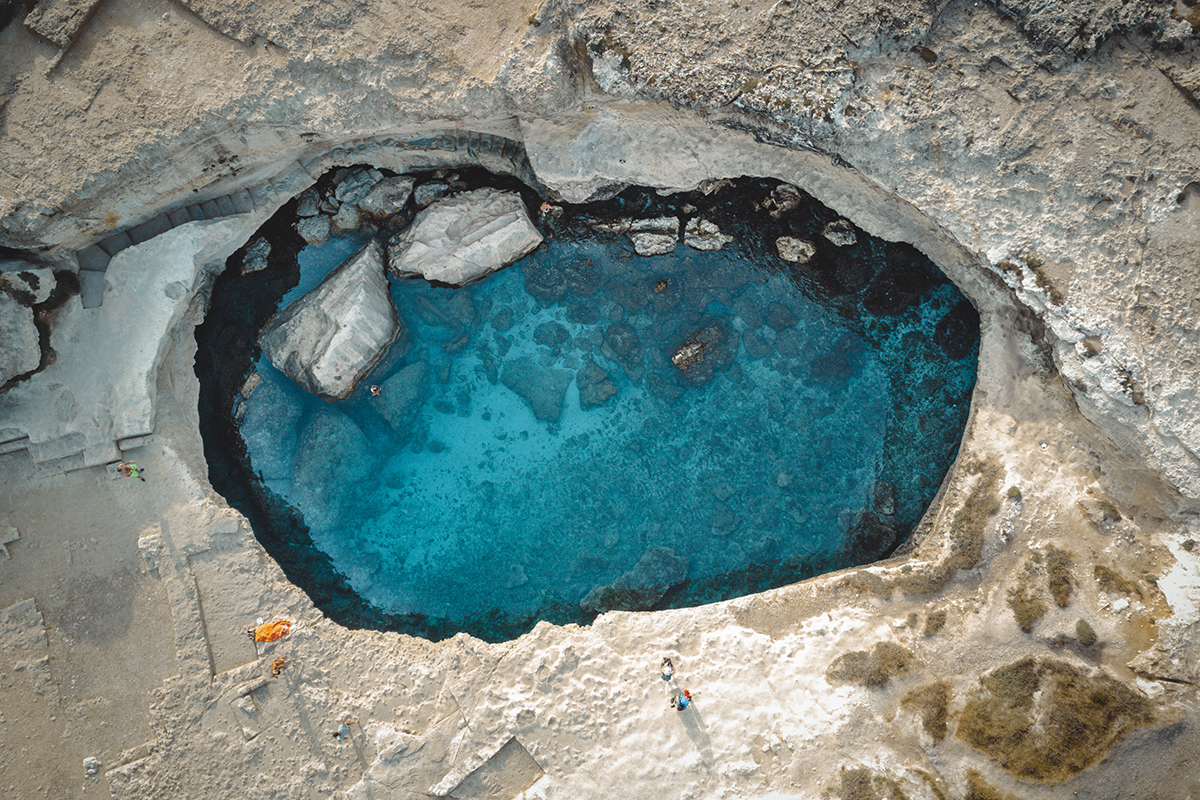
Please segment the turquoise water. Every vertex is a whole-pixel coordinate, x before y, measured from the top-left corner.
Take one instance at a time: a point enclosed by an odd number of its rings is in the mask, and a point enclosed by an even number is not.
[[[217,488],[271,532],[263,542],[327,611],[362,624],[440,637],[461,629],[493,641],[518,634],[540,620],[585,622],[595,614],[597,590],[606,586],[644,589],[628,607],[682,606],[732,597],[878,558],[905,539],[931,500],[957,448],[974,379],[978,320],[955,288],[912,250],[865,237],[850,248],[834,248],[813,235],[831,216],[818,206],[806,219],[723,224],[738,240],[715,253],[680,246],[669,256],[637,257],[623,236],[594,232],[578,218],[542,225],[550,239],[528,258],[463,289],[436,287],[419,280],[390,281],[404,331],[380,363],[345,401],[326,402],[308,394],[261,357],[253,364],[263,381],[239,411],[244,464],[253,475],[250,496],[225,474]],[[275,306],[290,304],[369,241],[364,233],[299,249],[296,282]],[[777,224],[818,242],[818,256],[809,266],[786,265],[769,250]],[[683,372],[669,361],[676,348],[700,332],[710,342],[702,362]],[[229,345],[202,343],[201,351],[230,352]]]

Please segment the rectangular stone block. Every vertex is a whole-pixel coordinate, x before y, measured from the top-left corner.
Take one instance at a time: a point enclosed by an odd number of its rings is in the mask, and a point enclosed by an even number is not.
[[[107,267],[110,260],[109,254],[96,245],[91,245],[75,253],[80,270],[88,271],[103,272]]]
[[[180,208],[172,211],[168,212],[168,218],[172,227],[177,227],[193,220],[188,208]]]
[[[128,233],[124,231],[112,235],[104,239],[99,242],[99,247],[111,256],[115,256],[118,252],[131,246],[133,242]]]
[[[95,9],[102,0],[42,0],[33,7],[23,22],[26,28],[44,38],[63,50],[69,48],[82,28],[91,17]]]
[[[190,217],[194,221],[201,221],[206,219],[206,217],[201,204],[195,204],[187,207],[187,211]]]
[[[204,219],[214,219],[222,215],[221,214],[216,200],[210,200],[201,204],[200,206]]]
[[[218,215],[223,217],[232,215],[237,213],[236,209],[230,197],[228,196],[217,197],[215,202],[218,210]]]
[[[171,229],[171,224],[167,215],[163,214],[138,225],[129,230],[130,237],[134,243],[140,243],[153,238]]]
[[[229,199],[236,213],[246,213],[253,210],[254,204],[249,191],[243,190],[230,194]]]
[[[81,299],[83,308],[99,308],[102,304],[103,294],[107,285],[104,273],[99,271],[80,271],[79,276],[81,287]]]

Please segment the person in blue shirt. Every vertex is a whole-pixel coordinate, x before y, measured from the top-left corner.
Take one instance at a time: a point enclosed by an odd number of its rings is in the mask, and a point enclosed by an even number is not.
[[[688,690],[684,689],[683,691],[672,696],[671,705],[673,707],[678,711],[683,711],[690,705],[692,698]]]

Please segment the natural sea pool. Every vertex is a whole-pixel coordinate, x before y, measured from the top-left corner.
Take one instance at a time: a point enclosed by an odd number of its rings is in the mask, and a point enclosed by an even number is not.
[[[957,289],[911,248],[856,235],[856,244],[836,248],[819,233],[836,216],[814,203],[771,216],[748,202],[767,196],[775,183],[749,181],[723,194],[664,197],[635,192],[543,222],[548,242],[524,260],[467,287],[451,289],[416,280],[390,281],[405,332],[349,399],[331,403],[306,393],[246,344],[261,316],[301,295],[369,240],[364,232],[297,249],[291,276],[231,276],[228,287],[217,286],[201,341],[202,412],[214,486],[249,516],[265,545],[326,612],[342,621],[440,638],[460,629],[489,640],[512,637],[540,620],[586,622],[594,614],[598,589],[658,581],[671,586],[652,607],[686,606],[746,594],[881,557],[907,536],[932,498],[955,453],[967,413],[977,357],[977,320]],[[678,246],[670,255],[635,256],[626,236],[594,229],[595,220],[674,213],[715,219],[735,240],[716,252]],[[775,235],[801,236],[817,245],[817,255],[806,265],[784,263],[772,249]],[[684,372],[670,362],[674,350],[701,330],[712,340],[705,362]],[[210,354],[244,351],[244,361],[221,380],[203,361]],[[252,363],[262,382],[245,401],[233,389]],[[259,282],[257,304],[240,291]]]

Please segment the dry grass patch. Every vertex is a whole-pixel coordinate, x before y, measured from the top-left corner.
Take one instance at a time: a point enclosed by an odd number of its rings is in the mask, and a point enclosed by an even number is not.
[[[1026,658],[981,676],[980,688],[958,715],[957,737],[987,754],[1006,770],[1020,778],[1048,784],[1059,784],[1099,761],[1122,735],[1155,721],[1152,704],[1144,695],[1100,671],[1086,671],[1063,660]]]
[[[1056,603],[1063,608],[1069,605],[1073,587],[1073,581],[1070,574],[1071,558],[1069,553],[1051,545],[1046,551],[1046,567],[1050,592]]]
[[[826,679],[831,683],[839,683],[857,685],[869,688],[881,688],[886,686],[894,676],[906,673],[914,662],[914,657],[910,651],[892,642],[880,641],[869,651],[851,651],[840,656],[827,668]]]
[[[921,717],[923,727],[938,744],[945,739],[948,729],[948,709],[951,696],[951,687],[947,681],[939,681],[918,687],[905,695],[900,702],[903,707],[914,711]]]

